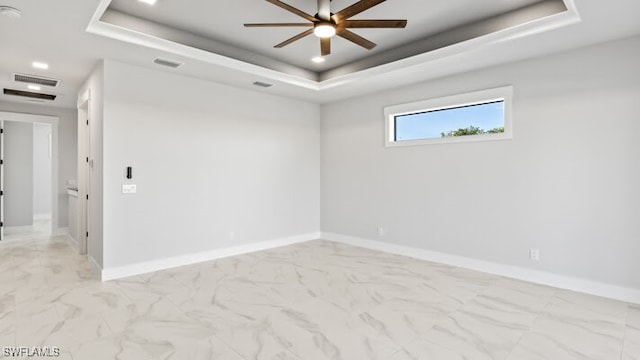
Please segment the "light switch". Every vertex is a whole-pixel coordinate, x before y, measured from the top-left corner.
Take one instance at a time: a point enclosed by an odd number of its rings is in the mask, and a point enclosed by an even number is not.
[[[122,193],[125,194],[133,194],[137,192],[137,188],[136,184],[123,184],[122,187]]]

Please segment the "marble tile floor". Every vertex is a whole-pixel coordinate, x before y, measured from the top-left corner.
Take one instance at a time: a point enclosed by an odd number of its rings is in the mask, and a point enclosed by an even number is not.
[[[3,240],[9,241],[19,241],[24,239],[35,238],[40,238],[49,237],[51,233],[51,219],[38,219],[33,221],[32,227],[28,230],[19,230],[13,233],[5,231]]]
[[[60,236],[46,239],[36,238],[0,244],[0,346],[60,347],[60,359],[87,360],[115,359],[327,360],[456,360],[460,359],[549,360],[577,359],[640,360],[640,306],[457,268],[320,240],[103,283],[99,281],[85,258],[76,254]]]

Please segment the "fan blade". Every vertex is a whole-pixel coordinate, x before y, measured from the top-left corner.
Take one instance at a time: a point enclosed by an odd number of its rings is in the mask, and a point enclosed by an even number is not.
[[[292,43],[293,42],[303,38],[309,35],[313,34],[313,29],[309,29],[281,43],[274,46],[276,48],[281,48]]]
[[[346,8],[340,11],[334,15],[334,20],[337,22],[347,19],[360,13],[387,0],[361,0]]]
[[[348,40],[369,50],[373,49],[376,45],[376,44],[344,28],[339,28],[336,34]]]
[[[319,21],[316,18],[294,7],[282,2],[278,0],[266,0],[266,1],[284,9],[297,15],[309,21],[314,22]]]
[[[252,23],[248,24],[244,24],[245,27],[311,27],[314,25],[311,23]]]
[[[317,1],[318,9],[318,16],[321,20],[330,21],[331,14],[330,13],[330,1],[332,0],[319,0]]]
[[[324,56],[330,55],[331,51],[331,39],[329,38],[322,38],[320,39],[321,45],[321,55]]]
[[[346,28],[405,28],[407,24],[407,20],[345,20],[340,23],[340,25]]]

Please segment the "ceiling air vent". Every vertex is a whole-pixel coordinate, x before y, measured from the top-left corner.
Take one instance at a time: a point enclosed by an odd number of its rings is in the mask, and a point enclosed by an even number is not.
[[[21,74],[16,73],[14,76],[14,81],[26,83],[35,84],[46,86],[55,87],[59,85],[59,80],[43,77],[31,75]]]
[[[52,101],[56,99],[56,95],[52,95],[48,94],[31,92],[19,90],[9,89],[4,88],[4,94],[6,95],[10,95],[28,98],[31,99],[39,99]]]
[[[155,64],[172,68],[177,68],[183,65],[183,63],[165,59],[159,58],[155,58],[153,61]]]
[[[273,86],[273,84],[266,83],[264,82],[257,81],[252,84],[259,87],[267,88]]]

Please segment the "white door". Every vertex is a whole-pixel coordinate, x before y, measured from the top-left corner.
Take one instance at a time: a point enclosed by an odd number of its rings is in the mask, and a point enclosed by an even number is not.
[[[4,240],[4,120],[0,120],[0,241]]]
[[[83,243],[85,244],[83,253],[88,253],[90,245],[89,241],[90,227],[90,204],[91,182],[91,173],[93,166],[93,159],[91,158],[90,129],[90,122],[87,114],[86,118],[85,139],[86,158],[85,169],[85,199],[80,200],[85,202],[84,227],[86,230],[84,234],[80,235],[85,237]]]
[[[89,227],[90,221],[90,208],[89,204],[90,192],[91,167],[90,140],[90,129],[88,113],[89,107],[89,102],[88,100],[78,107],[78,166],[77,170],[78,178],[78,187],[77,218],[77,238],[80,254],[86,254],[90,252],[88,240],[90,231]]]

